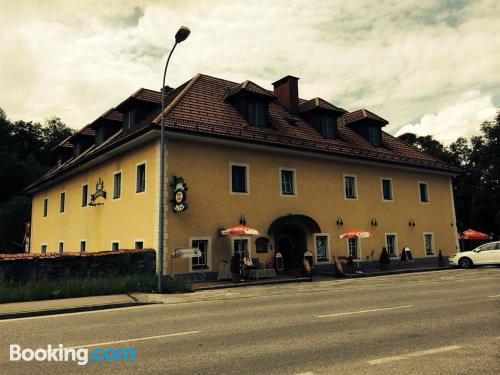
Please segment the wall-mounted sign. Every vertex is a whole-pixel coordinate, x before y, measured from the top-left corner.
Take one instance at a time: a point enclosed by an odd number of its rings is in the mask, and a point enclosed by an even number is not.
[[[184,258],[201,257],[202,255],[201,251],[197,248],[177,248],[179,249],[175,249],[174,253],[172,254],[172,258],[180,258],[178,257]]]
[[[182,212],[188,208],[187,202],[186,204],[188,187],[184,181],[183,177],[179,177],[173,176],[173,183],[170,185],[174,188],[173,191],[173,196],[172,203],[174,204],[173,208],[174,212]]]
[[[89,205],[92,206],[99,206],[105,204],[96,202],[98,198],[101,198],[106,199],[106,192],[104,189],[104,184],[103,179],[99,178],[96,184],[96,191],[93,195],[92,193]]]

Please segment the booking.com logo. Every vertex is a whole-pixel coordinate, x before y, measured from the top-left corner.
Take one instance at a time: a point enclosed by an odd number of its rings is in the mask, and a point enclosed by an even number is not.
[[[46,348],[38,348],[34,350],[30,348],[22,349],[20,345],[16,344],[10,344],[10,361],[25,361],[29,362],[33,361],[44,362],[75,362],[81,366],[86,365],[91,362],[135,362],[136,358],[136,350],[131,348],[122,348],[118,349],[110,348],[96,348],[90,354],[88,349],[84,348],[65,348],[61,343],[57,347],[53,347],[49,344]]]

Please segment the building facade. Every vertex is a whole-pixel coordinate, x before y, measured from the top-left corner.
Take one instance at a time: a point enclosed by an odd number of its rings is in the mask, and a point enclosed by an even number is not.
[[[336,257],[351,256],[362,261],[377,260],[384,246],[392,257],[399,257],[401,248],[409,246],[415,259],[431,259],[439,254],[448,255],[458,250],[452,187],[452,177],[461,171],[421,152],[382,131],[387,121],[367,110],[347,111],[319,98],[304,100],[298,97],[298,78],[288,76],[275,82],[273,92],[247,81],[240,84],[204,75],[198,75],[176,89],[166,88],[165,124],[166,128],[165,163],[165,269],[167,273],[217,272],[221,261],[229,261],[235,251],[245,252],[265,263],[272,262],[277,251],[282,253],[286,270],[294,268],[303,257],[305,251],[311,251],[316,265],[328,267]],[[33,196],[31,247],[32,252],[92,251],[147,247],[158,248],[158,214],[160,164],[159,126],[161,119],[160,92],[141,89],[74,135],[64,141],[54,150],[59,156],[58,165],[26,190]],[[221,230],[238,224],[243,219],[260,233],[255,237],[239,237],[221,236]],[[174,249],[198,247],[204,255],[199,258],[170,259]],[[174,183],[181,176],[188,190],[180,197],[181,207],[174,209]],[[350,230],[367,230],[373,237],[360,239],[340,239],[340,235]]]

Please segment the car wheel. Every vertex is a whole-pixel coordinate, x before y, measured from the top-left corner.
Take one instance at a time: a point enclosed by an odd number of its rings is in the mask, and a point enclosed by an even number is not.
[[[469,258],[464,257],[459,260],[459,267],[464,269],[471,268],[473,264],[471,259]]]

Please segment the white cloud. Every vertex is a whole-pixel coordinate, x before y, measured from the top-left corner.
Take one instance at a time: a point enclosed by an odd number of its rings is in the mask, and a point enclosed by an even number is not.
[[[83,1],[48,0],[40,2],[18,0],[0,2],[0,105],[11,119],[42,120],[48,116],[59,115],[73,127],[81,127],[140,87],[160,88],[165,56],[171,47],[176,28],[184,23],[192,28],[192,35],[176,51],[170,65],[167,80],[170,85],[178,85],[200,72],[238,81],[249,79],[268,88],[272,82],[287,74],[300,76],[300,94],[306,98],[320,96],[349,110],[368,108],[390,121],[389,131],[427,113],[436,113],[462,93],[478,87],[485,95],[500,88],[500,2],[495,0],[476,0],[459,7],[442,7],[443,2],[424,0],[334,1],[330,0],[222,1],[89,0]]]
[[[479,133],[481,123],[494,118],[497,110],[493,104],[491,95],[482,95],[479,90],[471,90],[461,96],[458,101],[441,109],[436,113],[423,115],[417,124],[408,124],[399,129],[396,135],[400,135],[408,132],[423,136],[431,134],[438,140],[446,144],[450,144],[459,137],[468,137]]]

